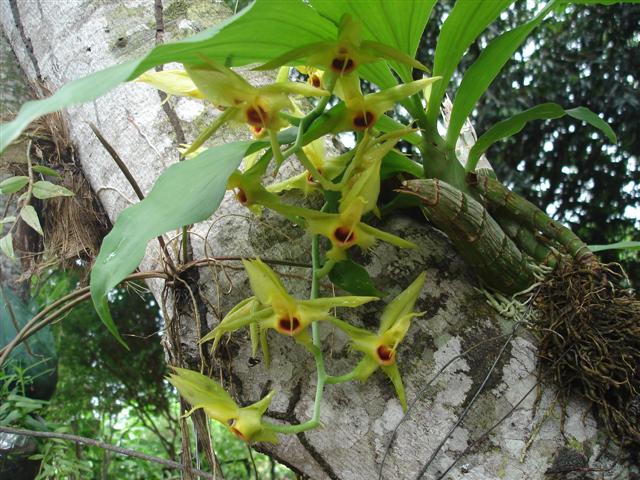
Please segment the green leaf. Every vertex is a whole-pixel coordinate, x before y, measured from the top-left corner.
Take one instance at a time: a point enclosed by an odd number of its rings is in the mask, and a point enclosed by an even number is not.
[[[589,245],[589,249],[594,252],[609,250],[628,250],[633,251],[640,250],[640,241],[623,241],[604,245]]]
[[[394,150],[392,150],[384,157],[382,161],[380,173],[383,180],[399,172],[405,172],[410,174],[415,177],[422,178],[424,173],[422,165],[414,161],[402,154]]]
[[[274,8],[273,2],[266,0],[258,0],[250,6],[227,21],[183,41],[159,45],[143,58],[129,61],[92,74],[64,85],[52,96],[24,104],[16,118],[0,128],[0,151],[4,150],[32,121],[41,116],[74,105],[90,101],[103,95],[125,81],[133,80],[146,71],[158,65],[173,62],[200,64],[204,56],[229,66],[240,66],[252,63],[261,63],[280,55],[299,45],[324,40],[335,40],[338,31],[334,23],[322,17],[309,6],[300,0],[289,0],[285,8]]]
[[[9,233],[0,239],[0,250],[8,257],[13,260],[15,260],[15,256],[13,247],[12,236],[13,234]]]
[[[26,176],[14,176],[3,180],[5,181],[0,182],[0,193],[7,194],[14,193],[18,191],[28,184],[30,178]]]
[[[604,133],[607,138],[613,143],[617,143],[617,138],[612,128],[602,119],[596,114],[587,108],[585,107],[578,107],[572,109],[566,110],[566,114],[572,117],[585,122]]]
[[[521,131],[528,122],[535,120],[540,120],[560,118],[566,114],[578,119],[583,120],[596,128],[602,130],[609,139],[616,140],[615,135],[609,126],[594,113],[585,107],[580,107],[565,111],[561,106],[555,103],[544,103],[519,113],[494,125],[480,137],[470,151],[466,168],[467,171],[474,171],[480,157],[493,143],[513,135]]]
[[[138,266],[144,255],[147,243],[152,239],[171,230],[207,219],[218,207],[225,193],[228,178],[238,166],[253,142],[237,142],[208,149],[193,159],[174,164],[161,174],[148,196],[142,201],[123,210],[110,233],[105,237],[91,273],[90,291],[95,308],[103,322],[112,334],[125,346],[110,315],[106,295]]]
[[[433,71],[433,76],[441,76],[443,80],[433,85],[427,111],[427,118],[430,124],[435,125],[440,111],[440,107],[450,80],[459,62],[470,45],[490,23],[494,21],[501,12],[513,2],[513,0],[458,0],[442,26],[436,47]]]
[[[622,3],[628,3],[635,4],[639,3],[639,0],[562,0],[564,1],[561,3],[570,4],[596,5],[598,4],[605,5],[612,5]]]
[[[20,210],[20,216],[25,223],[26,223],[38,233],[41,235],[44,235],[42,230],[38,216],[36,211],[33,206],[27,205]]]
[[[35,165],[32,167],[33,171],[46,175],[50,176],[59,177],[61,176],[60,173],[53,169],[42,165]]]
[[[32,192],[35,197],[39,199],[46,199],[53,198],[61,196],[72,196],[75,194],[66,188],[52,183],[47,181],[38,181],[33,184]]]
[[[387,0],[348,1],[322,0],[311,0],[311,4],[322,16],[331,19],[337,26],[345,13],[349,14],[363,24],[363,40],[373,40],[394,48],[415,58],[418,45],[436,0],[407,0],[391,2]],[[387,88],[397,83],[384,63],[379,62],[364,67],[362,72],[364,76],[382,88]],[[395,62],[391,62],[392,67],[404,82],[412,81],[411,70],[409,66]]]
[[[454,148],[461,129],[465,121],[470,115],[477,102],[507,62],[531,32],[535,28],[541,23],[556,1],[551,1],[538,15],[528,22],[516,28],[501,35],[490,42],[477,59],[467,70],[457,91],[451,113],[446,139],[449,146]]]
[[[335,264],[329,274],[329,278],[335,285],[352,294],[362,296],[376,296],[381,297],[386,294],[376,289],[370,276],[364,267],[349,259]]]

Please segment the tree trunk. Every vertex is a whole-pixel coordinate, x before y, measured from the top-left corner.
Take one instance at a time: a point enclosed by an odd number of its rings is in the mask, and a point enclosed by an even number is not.
[[[384,462],[383,479],[414,479],[468,406],[470,410],[428,467],[425,478],[439,478],[454,460],[459,460],[446,479],[547,478],[544,473],[576,459],[574,470],[589,466],[612,467],[624,477],[623,469],[605,454],[595,463],[604,446],[595,421],[580,399],[569,402],[563,437],[554,388],[546,386],[536,411],[535,342],[522,326],[512,338],[513,321],[497,315],[474,288],[476,281],[443,234],[428,225],[396,215],[377,226],[418,243],[418,250],[402,251],[380,243],[362,258],[378,286],[392,298],[425,269],[429,277],[416,307],[426,315],[416,318],[398,356],[409,403],[418,400],[400,427]],[[250,345],[246,333],[235,333],[214,358],[201,354],[197,339],[212,328],[233,304],[249,295],[248,282],[238,263],[229,262],[200,270],[187,281],[189,288],[166,301],[171,326],[164,339],[170,361],[182,365],[213,365],[213,371],[242,403],[257,401],[269,388],[278,390],[268,415],[294,423],[305,421],[312,415],[315,386],[314,363],[309,354],[286,337],[271,335],[272,365],[267,371],[262,363],[252,367]],[[112,221],[136,197],[124,177],[87,125],[93,122],[125,161],[145,194],[163,169],[178,160],[177,142],[190,141],[215,113],[191,99],[171,99],[163,109],[159,95],[146,85],[128,84],[89,104],[74,107],[68,112],[71,134],[81,158],[83,170]],[[154,45],[156,34],[154,11],[149,2],[75,2],[2,0],[0,19],[29,79],[42,79],[53,91],[74,78],[145,53]],[[389,381],[377,373],[365,384],[351,383],[327,387],[322,409],[322,427],[302,435],[282,436],[279,444],[257,446],[313,479],[369,480],[377,477],[388,446],[403,413]],[[301,229],[272,213],[256,219],[229,194],[211,221],[193,227],[190,242],[193,258],[220,256],[255,256],[310,264],[309,239]],[[164,4],[165,40],[182,37],[218,22],[229,14],[222,3],[171,1]],[[344,374],[358,359],[358,355],[348,350],[342,333],[322,324],[329,373]],[[298,297],[308,296],[308,269],[278,266],[279,273],[289,274],[287,285]],[[374,329],[384,301],[342,318]],[[151,242],[141,269],[160,268],[158,246]],[[218,142],[248,137],[245,132],[224,131]],[[159,302],[163,298],[162,283],[149,283]],[[507,416],[479,445],[476,441],[505,415]]]

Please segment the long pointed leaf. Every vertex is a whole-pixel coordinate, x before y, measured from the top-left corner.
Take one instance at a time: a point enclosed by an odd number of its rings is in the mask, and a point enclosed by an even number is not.
[[[635,251],[640,250],[640,241],[621,241],[616,243],[601,245],[589,245],[589,249],[594,252],[598,252],[608,250],[624,250]]]
[[[332,22],[322,17],[301,0],[289,0],[285,8],[277,8],[268,0],[259,0],[227,21],[183,41],[159,45],[142,58],[122,63],[66,84],[50,97],[25,103],[16,118],[11,122],[0,126],[0,151],[4,150],[31,122],[41,116],[74,105],[90,101],[106,93],[122,83],[136,78],[146,71],[158,65],[173,62],[200,64],[203,56],[230,66],[240,66],[252,63],[262,63],[302,44],[335,39],[337,28]]]
[[[555,2],[551,1],[538,15],[528,22],[495,38],[482,52],[478,59],[467,70],[457,91],[453,105],[447,133],[447,142],[449,146],[454,147],[461,129],[466,119],[471,113],[475,105],[510,58],[532,31],[540,24],[552,7]]]
[[[585,107],[579,107],[565,111],[561,106],[555,103],[544,103],[531,108],[515,115],[494,125],[481,136],[470,150],[466,167],[467,171],[473,171],[475,168],[481,155],[492,145],[496,142],[520,132],[528,122],[536,120],[542,120],[559,118],[567,114],[577,119],[585,121],[594,127],[600,130],[606,135],[608,139],[615,143],[617,138],[611,127],[593,112]]]
[[[124,210],[118,217],[112,230],[105,238],[91,273],[91,294],[94,305],[102,321],[113,335],[124,345],[110,314],[106,297],[107,293],[116,286],[138,266],[144,255],[147,244],[150,240],[169,231],[207,219],[218,207],[225,193],[228,178],[241,162],[252,142],[237,142],[208,149],[193,159],[174,164],[161,174],[148,196],[140,202]]]
[[[437,42],[434,60],[433,76],[441,76],[443,80],[432,86],[427,113],[427,118],[430,123],[435,125],[446,90],[452,75],[468,47],[490,23],[494,21],[497,17],[514,0],[458,0],[443,25]]]

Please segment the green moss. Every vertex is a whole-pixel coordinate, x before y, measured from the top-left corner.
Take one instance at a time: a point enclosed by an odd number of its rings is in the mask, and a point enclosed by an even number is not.
[[[575,437],[571,436],[568,440],[567,444],[566,444],[568,447],[581,453],[584,453],[584,445],[575,438]]]
[[[174,20],[182,18],[186,18],[189,6],[189,2],[185,0],[175,0],[166,6],[165,7],[163,13],[166,21]]]

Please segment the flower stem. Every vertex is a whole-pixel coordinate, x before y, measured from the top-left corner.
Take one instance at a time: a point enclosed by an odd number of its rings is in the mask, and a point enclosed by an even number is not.
[[[337,376],[327,375],[326,379],[326,384],[336,384],[343,383],[354,380],[356,375],[356,371],[355,369],[350,372],[343,375]]]
[[[317,427],[320,423],[320,414],[322,398],[327,377],[325,369],[319,328],[319,322],[313,322],[311,326],[312,332],[312,344],[309,349],[313,354],[316,365],[317,373],[317,381],[313,413],[312,418],[306,422],[295,425],[287,425],[275,424],[263,420],[264,424],[273,431],[286,434],[303,432]],[[319,242],[318,236],[314,235],[312,239],[312,279],[310,297],[312,300],[318,297],[319,293],[319,278],[316,274],[320,267]]]

